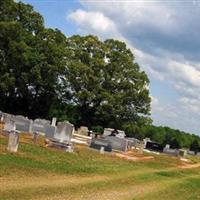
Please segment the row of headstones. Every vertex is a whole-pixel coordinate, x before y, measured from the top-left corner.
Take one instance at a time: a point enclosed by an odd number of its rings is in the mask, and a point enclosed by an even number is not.
[[[112,152],[110,151],[115,150],[125,152],[132,149],[133,148],[138,149],[139,154],[140,153],[143,153],[144,145],[143,141],[136,142],[126,138],[121,138],[114,136],[105,136],[107,137],[99,138],[93,138],[91,142],[90,147],[100,150],[103,147],[105,151]]]
[[[4,123],[4,131],[9,132],[8,150],[12,152],[16,152],[18,148],[19,140],[19,133],[22,132],[33,133],[33,140],[36,140],[37,136],[37,134],[41,134],[50,139],[54,139],[58,142],[65,142],[70,143],[74,129],[74,125],[68,122],[58,122],[58,124],[56,127],[56,118],[52,118],[52,124],[49,120],[41,119],[32,120],[22,116],[17,116],[6,113],[0,112],[0,118]]]

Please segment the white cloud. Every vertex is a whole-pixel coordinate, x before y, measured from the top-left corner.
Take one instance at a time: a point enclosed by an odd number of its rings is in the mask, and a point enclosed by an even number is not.
[[[91,33],[99,35],[104,37],[104,38],[113,36],[114,37],[119,38],[121,37],[117,30],[117,29],[114,22],[103,14],[104,13],[98,12],[90,12],[79,9],[69,14],[67,17],[75,22],[79,27],[79,29],[87,34]]]
[[[159,80],[161,85],[166,83],[172,86],[173,92],[177,92],[177,97],[173,101],[168,103],[162,102],[159,95],[153,97],[152,108],[152,115],[156,124],[170,125],[173,127],[183,129],[188,131],[197,132],[200,127],[199,123],[200,119],[199,113],[200,109],[200,78],[200,42],[199,37],[200,27],[197,19],[200,17],[200,5],[199,1],[189,2],[152,1],[99,1],[81,0],[83,10],[78,9],[68,15],[68,19],[74,21],[82,34],[94,34],[103,39],[112,38],[119,39],[125,41],[135,54],[136,60],[148,74],[151,80]],[[170,91],[166,91],[166,96],[169,95]],[[163,85],[163,90],[165,89]]]

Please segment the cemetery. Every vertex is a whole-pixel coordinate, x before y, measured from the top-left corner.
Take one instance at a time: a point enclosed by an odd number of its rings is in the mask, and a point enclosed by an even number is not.
[[[161,146],[147,138],[143,142],[135,138],[127,137],[124,131],[109,128],[105,128],[102,135],[91,132],[87,127],[81,127],[76,131],[74,125],[66,121],[58,123],[54,117],[51,121],[43,119],[38,119],[32,120],[22,116],[16,116],[1,112],[0,135],[0,155],[0,164],[1,168],[0,173],[0,184],[1,190],[0,195],[0,199],[13,199],[14,190],[18,190],[15,200],[22,199],[44,199],[43,191],[45,190],[45,199],[55,195],[62,199],[93,199],[94,195],[98,195],[96,199],[112,199],[113,193],[116,199],[124,199],[124,197],[134,197],[138,198],[142,195],[145,199],[149,199],[148,191],[158,191],[158,186],[154,184],[156,179],[160,179],[159,183],[159,187],[161,191],[168,185],[169,177],[171,185],[165,194],[170,193],[174,182],[182,180],[187,176],[189,180],[194,174],[199,177],[200,158],[191,152],[184,150],[171,149],[169,145],[164,146],[162,151]],[[116,193],[116,188],[120,188],[120,194]],[[154,151],[160,152],[160,155],[153,154]],[[180,173],[184,173],[184,177],[180,177]],[[135,177],[131,182],[130,177]],[[149,150],[148,154],[143,150]],[[89,183],[93,183],[89,188]],[[84,191],[80,188],[85,187]],[[23,176],[24,173],[29,176]],[[39,187],[41,192],[37,191]],[[28,188],[32,189],[27,192]],[[123,185],[120,184],[123,180]],[[190,169],[193,170],[192,174]],[[140,177],[146,177],[145,179]],[[145,188],[144,192],[142,188]],[[177,191],[181,189],[177,188]]]
[[[150,1],[137,1],[131,0],[123,1],[113,0],[99,1],[75,0],[70,1],[2,0],[0,4],[0,111],[0,159],[0,200],[153,200],[157,199],[166,200],[200,200],[200,170],[199,99],[200,70],[198,50],[199,46],[199,22],[198,24],[200,2],[196,1],[179,2]]]
[[[165,146],[165,147],[158,143],[151,141],[150,138],[146,138],[142,141],[135,138],[126,137],[126,133],[122,130],[118,130],[110,128],[105,128],[103,134],[101,135],[94,133],[86,127],[82,125],[76,132],[74,125],[68,122],[57,122],[55,116],[51,121],[44,119],[37,119],[33,120],[23,116],[17,115],[16,116],[11,114],[0,112],[1,123],[3,123],[3,127],[0,128],[3,133],[7,133],[8,139],[8,143],[7,150],[11,152],[17,152],[19,141],[20,133],[24,133],[31,134],[32,140],[35,145],[39,135],[46,137],[45,142],[46,146],[51,147],[58,148],[62,149],[67,152],[73,152],[74,148],[74,144],[80,144],[88,146],[101,152],[118,152],[117,157],[121,152],[121,157],[125,156],[124,156],[126,152],[135,151],[142,155],[144,150],[145,151],[164,153],[171,156],[184,157],[188,154],[189,155],[193,155],[199,156],[200,152],[196,153],[192,151],[184,149],[171,149],[169,144]]]

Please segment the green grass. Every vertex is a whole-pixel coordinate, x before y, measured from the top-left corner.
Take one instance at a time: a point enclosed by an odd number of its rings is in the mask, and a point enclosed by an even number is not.
[[[106,199],[125,200],[142,199],[140,200],[151,199],[168,199],[173,200],[178,199],[200,199],[200,171],[199,168],[183,170],[176,167],[181,164],[177,158],[164,155],[156,155],[154,160],[142,162],[136,162],[124,160],[109,154],[101,155],[98,152],[82,146],[76,146],[75,153],[67,153],[57,149],[45,148],[42,137],[40,143],[35,145],[31,143],[30,139],[21,138],[19,150],[16,154],[6,152],[7,138],[0,136],[0,200],[41,199],[91,199],[102,200]],[[198,159],[194,159],[194,163],[198,163]]]

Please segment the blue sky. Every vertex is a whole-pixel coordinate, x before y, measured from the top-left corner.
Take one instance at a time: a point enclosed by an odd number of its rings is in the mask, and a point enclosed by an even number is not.
[[[199,37],[200,29],[200,2],[193,0],[178,1],[140,0],[142,1],[134,0],[125,1],[115,0],[73,0],[23,0],[23,2],[28,3],[34,6],[35,10],[40,12],[43,16],[47,27],[55,28],[59,29],[68,36],[75,34],[82,34],[80,35],[93,34],[97,35],[103,40],[109,38],[115,38],[126,42],[128,46],[133,52],[142,69],[146,71],[150,79],[150,89],[152,100],[152,117],[155,125],[164,125],[190,132],[195,133],[200,135],[200,57],[200,41]]]

